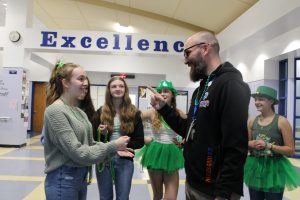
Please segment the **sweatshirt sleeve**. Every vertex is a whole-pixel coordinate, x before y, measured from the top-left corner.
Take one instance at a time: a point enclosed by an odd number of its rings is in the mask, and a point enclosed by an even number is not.
[[[223,158],[221,165],[220,172],[216,182],[215,195],[221,197],[230,198],[231,194],[235,192],[235,185],[242,185],[243,179],[240,177],[243,177],[243,169],[245,161],[247,156],[248,144],[247,127],[248,109],[250,98],[250,90],[248,86],[244,83],[240,81],[234,80],[230,80],[223,87],[220,99],[222,100],[219,105],[221,117],[221,154],[223,154]]]
[[[170,107],[170,106],[166,104],[164,107],[157,111],[163,116],[164,119],[167,123],[176,133],[180,135],[184,138],[185,138],[186,131],[187,127],[187,119],[184,119],[179,116],[181,115],[176,115],[176,114],[175,110]]]
[[[102,162],[112,155],[114,155],[117,150],[116,146],[114,142],[103,144],[105,143],[98,142],[91,146],[87,144],[83,144],[77,139],[76,135],[69,122],[65,112],[62,111],[60,107],[56,106],[51,109],[46,110],[45,115],[45,122],[49,131],[49,136],[51,141],[54,145],[54,147],[58,148],[62,153],[74,162],[84,166],[86,166],[97,163]]]
[[[140,115],[140,111],[138,111],[135,116],[134,127],[134,131],[133,133],[128,135],[130,138],[130,140],[127,146],[129,148],[135,149],[139,149],[139,148],[143,147],[144,143],[144,132],[142,120]]]

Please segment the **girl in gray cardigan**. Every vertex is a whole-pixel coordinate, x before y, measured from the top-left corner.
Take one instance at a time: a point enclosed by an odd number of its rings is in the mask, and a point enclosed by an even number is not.
[[[47,200],[65,199],[64,200],[72,199],[85,200],[87,195],[87,177],[89,168],[92,164],[102,162],[115,154],[119,150],[124,150],[129,141],[129,137],[125,136],[121,137],[117,140],[105,144],[100,142],[93,141],[93,133],[92,126],[86,114],[79,107],[81,103],[86,102],[88,87],[88,83],[86,73],[83,68],[75,64],[58,62],[55,66],[52,72],[47,89],[47,106],[44,117],[44,127],[45,131],[44,140],[44,152],[46,165],[45,170],[46,175],[45,184],[45,192]]]

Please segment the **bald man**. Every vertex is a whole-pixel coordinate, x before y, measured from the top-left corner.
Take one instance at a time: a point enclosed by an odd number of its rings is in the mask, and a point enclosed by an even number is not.
[[[186,200],[204,200],[239,199],[243,194],[243,168],[247,154],[248,146],[247,127],[248,109],[250,98],[250,91],[249,87],[243,80],[241,73],[228,62],[221,62],[219,54],[220,47],[215,35],[209,32],[200,32],[189,37],[185,43],[184,56],[186,65],[190,66],[190,79],[194,82],[200,81],[199,87],[193,93],[192,100],[187,119],[180,118],[172,108],[166,104],[162,96],[153,90],[154,94],[151,98],[151,104],[164,118],[174,131],[186,138],[186,142],[184,146],[184,150],[186,177]]]

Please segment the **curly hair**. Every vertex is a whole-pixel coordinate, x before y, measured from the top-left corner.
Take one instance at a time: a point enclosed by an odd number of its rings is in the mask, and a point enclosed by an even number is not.
[[[69,81],[71,79],[73,70],[76,68],[80,67],[81,66],[71,63],[66,63],[60,66],[56,63],[51,73],[50,79],[48,85],[47,83],[46,92],[46,105],[48,106],[50,105],[61,96],[63,92],[63,88],[62,79],[65,79]]]
[[[157,133],[158,133],[161,128],[162,124],[161,123],[161,116],[156,110],[154,118],[152,121],[152,126],[156,134]],[[178,116],[179,115],[179,111],[177,110],[176,103],[176,95],[173,91],[169,90],[172,92],[172,96],[170,106],[172,108],[175,110],[175,114]],[[159,93],[161,92],[159,91],[158,91]]]
[[[130,133],[134,131],[134,120],[135,116],[138,111],[138,110],[131,102],[131,100],[129,96],[129,89],[126,82],[125,81],[122,77],[116,76],[110,79],[106,87],[105,99],[105,103],[102,107],[102,113],[101,111],[100,121],[104,124],[108,125],[108,130],[111,134],[112,132],[114,123],[113,120],[116,115],[116,111],[112,102],[112,97],[110,91],[110,87],[112,82],[116,80],[119,80],[123,82],[125,87],[125,93],[123,97],[123,100],[120,106],[120,121],[121,123],[120,128],[121,134]]]

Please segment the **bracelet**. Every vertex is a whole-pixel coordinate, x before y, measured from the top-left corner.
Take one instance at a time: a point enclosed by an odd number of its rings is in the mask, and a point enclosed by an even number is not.
[[[270,150],[273,150],[273,147],[274,143],[271,143]]]

